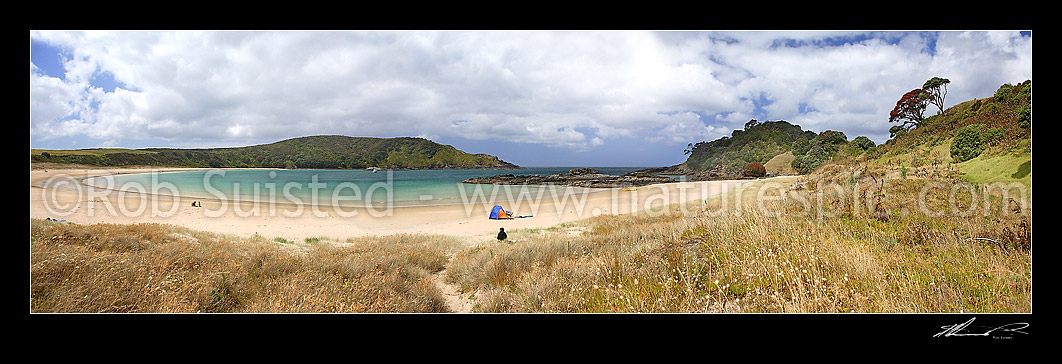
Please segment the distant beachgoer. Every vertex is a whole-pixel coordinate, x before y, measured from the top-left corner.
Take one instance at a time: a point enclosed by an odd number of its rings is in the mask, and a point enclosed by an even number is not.
[[[202,207],[201,205],[201,201],[196,201],[196,207]]]
[[[505,240],[507,238],[507,234],[505,233],[504,228],[500,228],[497,237],[498,240],[501,241]]]

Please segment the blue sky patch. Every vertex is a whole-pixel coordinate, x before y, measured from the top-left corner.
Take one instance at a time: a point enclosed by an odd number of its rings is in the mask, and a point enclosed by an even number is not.
[[[55,47],[43,42],[30,40],[30,61],[45,75],[65,80],[65,70],[63,63],[65,58],[60,48]]]

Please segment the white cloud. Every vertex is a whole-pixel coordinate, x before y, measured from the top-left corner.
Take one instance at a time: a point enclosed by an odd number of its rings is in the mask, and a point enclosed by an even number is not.
[[[999,84],[1031,78],[1031,38],[1003,32],[975,33],[944,32],[931,38],[915,33],[884,33],[880,38],[834,32],[739,32],[735,33],[637,32],[227,32],[129,32],[32,32],[31,37],[69,50],[65,81],[36,73],[31,63],[31,135],[42,137],[85,135],[100,139],[147,138],[174,140],[264,140],[315,134],[338,134],[376,136],[421,135],[505,140],[581,150],[608,143],[611,138],[635,136],[661,143],[684,143],[716,138],[750,119],[803,121],[806,129],[857,130],[887,136],[887,114],[896,98],[934,75],[951,79],[949,102],[988,96]],[[106,70],[122,85],[112,93],[91,86],[90,79]],[[761,94],[771,103],[755,108]],[[936,54],[925,53],[935,39]]]
[[[34,67],[31,67],[30,82],[30,121],[31,125],[49,126],[56,121],[72,114],[78,109],[80,96],[77,88],[71,87],[58,78],[46,76],[34,72]],[[46,130],[39,130],[43,133],[50,133]]]

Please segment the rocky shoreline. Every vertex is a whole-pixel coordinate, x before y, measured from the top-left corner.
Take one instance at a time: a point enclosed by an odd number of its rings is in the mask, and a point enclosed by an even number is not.
[[[676,182],[676,179],[647,173],[633,172],[619,176],[603,174],[592,168],[576,168],[571,170],[567,174],[539,175],[521,175],[507,174],[484,177],[471,178],[463,181],[464,183],[483,184],[518,185],[559,185],[592,188],[616,188],[644,186],[652,184]]]
[[[696,171],[679,166],[672,166],[668,167],[659,167],[651,168],[630,172],[631,175],[647,175],[658,176],[662,175],[679,176],[683,176],[682,181],[692,181],[690,182],[703,181],[734,180],[755,179],[756,177],[728,174],[722,167],[712,169]]]
[[[652,168],[631,172],[631,174],[656,175],[669,175],[684,176],[684,181],[707,181],[726,180],[749,179],[752,177],[729,174],[725,172],[722,168],[718,168],[696,171],[677,166],[663,167]]]

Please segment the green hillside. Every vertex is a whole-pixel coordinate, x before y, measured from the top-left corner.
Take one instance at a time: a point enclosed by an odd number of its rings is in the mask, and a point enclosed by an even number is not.
[[[734,130],[731,136],[725,136],[714,141],[691,144],[685,152],[689,155],[688,160],[675,168],[693,171],[718,170],[728,175],[738,175],[747,164],[754,162],[765,164],[777,155],[790,151],[794,141],[802,139],[809,140],[814,138],[818,135],[811,131],[802,130],[800,126],[783,121],[775,121],[759,122],[751,119],[746,125],[744,130]]]
[[[686,162],[670,168],[672,173],[697,173],[703,171],[713,171],[725,176],[737,176],[749,162],[770,163],[772,173],[796,172],[807,175],[826,165],[859,163],[877,167],[886,167],[898,172],[952,174],[970,183],[1019,182],[1031,188],[1031,79],[1015,85],[1004,84],[990,97],[965,101],[925,118],[916,125],[903,128],[883,120],[882,129],[891,129],[892,138],[880,146],[862,135],[849,141],[843,132],[828,130],[818,133],[802,130],[800,126],[783,121],[765,122],[750,121],[743,130],[735,130],[732,135],[709,142],[690,144],[686,151],[689,156]],[[783,159],[790,161],[791,170],[778,165]]]
[[[486,154],[471,154],[458,150],[452,146],[439,144],[426,139],[410,137],[388,138],[354,137],[334,135],[293,138],[269,144],[231,148],[185,149],[156,148],[136,149],[31,150],[31,162],[69,163],[100,166],[120,166],[143,165],[177,167],[251,168],[362,169],[373,167],[393,169],[520,168],[515,165]]]
[[[910,131],[902,131],[882,145],[868,152],[862,159],[871,165],[887,167],[907,172],[938,173],[952,173],[962,180],[973,183],[1018,182],[1031,189],[1031,87],[1031,79],[1016,85],[1004,84],[990,97],[965,101],[957,104],[936,115],[928,117]]]

